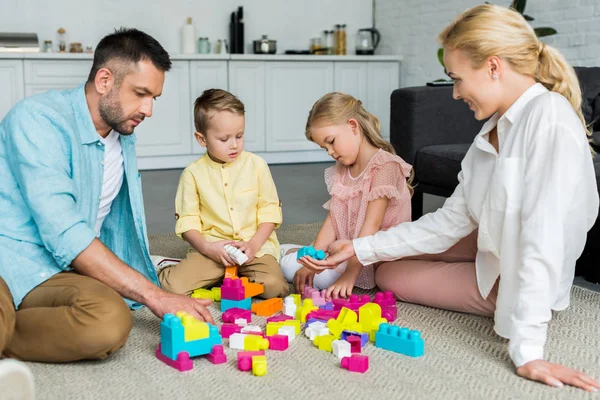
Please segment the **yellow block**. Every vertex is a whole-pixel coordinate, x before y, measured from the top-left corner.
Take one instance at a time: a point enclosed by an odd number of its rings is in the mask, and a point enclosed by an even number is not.
[[[200,288],[202,289],[198,289],[194,290],[191,296],[193,298],[204,299],[208,299],[213,300],[213,292],[210,290]]]
[[[248,334],[244,339],[244,349],[248,351],[252,351],[267,350],[269,347],[269,343],[268,339],[266,339],[259,335]]]
[[[207,323],[200,321],[196,319],[192,316],[184,312],[179,312],[175,314],[181,318],[182,324],[184,328],[184,341],[188,342],[207,338],[209,337],[209,328]]]
[[[252,374],[256,376],[262,376],[266,374],[267,372],[267,365],[266,356],[252,356]]]
[[[213,301],[221,302],[221,288],[219,287],[214,287],[211,289],[213,296]]]
[[[325,351],[332,352],[332,343],[336,338],[335,336],[331,335],[324,335],[322,336],[318,336],[314,339],[313,343],[321,350]]]
[[[296,318],[297,320],[299,319],[302,323],[306,322],[306,318],[309,313],[315,310],[318,310],[318,306],[314,306],[313,303],[312,299],[304,299],[302,306],[297,308]]]
[[[295,328],[296,335],[300,335],[301,326],[301,322],[298,320],[285,320],[287,321],[275,322],[269,322],[266,327],[266,336],[276,335],[279,329],[284,326],[291,326]]]
[[[340,339],[342,331],[345,329],[343,325],[335,319],[331,319],[327,322],[327,326],[332,336],[333,336],[337,339]]]
[[[337,318],[337,320],[340,324],[345,325],[349,325],[358,322],[358,317],[356,313],[356,312],[345,307],[343,307],[340,312],[340,313]]]
[[[381,323],[387,322],[386,319],[381,317],[381,308],[378,304],[374,303],[367,303],[359,308],[359,320],[361,324],[364,331],[369,333],[369,340],[373,342],[375,341],[375,334],[378,330]]]
[[[296,306],[299,307],[301,306],[301,302],[302,302],[301,298],[301,294],[290,294],[290,295],[294,300]]]

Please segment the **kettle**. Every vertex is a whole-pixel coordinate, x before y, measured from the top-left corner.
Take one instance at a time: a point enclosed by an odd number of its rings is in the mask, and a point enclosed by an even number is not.
[[[376,28],[364,28],[358,30],[356,41],[356,55],[373,55],[380,41],[381,36],[379,32]]]

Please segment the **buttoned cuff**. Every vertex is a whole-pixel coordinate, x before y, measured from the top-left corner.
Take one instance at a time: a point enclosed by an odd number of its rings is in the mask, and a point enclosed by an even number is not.
[[[197,230],[198,232],[202,232],[201,222],[199,217],[195,216],[187,216],[181,217],[176,221],[175,231],[178,237],[182,238],[183,233],[192,230]]]
[[[368,236],[363,238],[358,238],[353,240],[353,245],[356,256],[359,261],[362,265],[369,265],[374,263],[378,261],[375,254],[375,250],[371,244]]]

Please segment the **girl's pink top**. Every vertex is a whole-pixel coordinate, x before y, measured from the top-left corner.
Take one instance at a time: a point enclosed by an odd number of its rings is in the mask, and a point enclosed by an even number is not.
[[[389,201],[380,230],[386,230],[403,222],[410,221],[411,217],[411,204],[407,181],[412,167],[400,157],[380,149],[371,159],[366,167],[358,177],[352,177],[349,168],[339,163],[325,170],[325,180],[331,199],[322,206],[330,211],[336,239],[353,239],[358,238],[366,216],[368,203],[379,198],[388,197]],[[375,285],[373,265],[363,267],[356,283],[357,288],[372,289]]]

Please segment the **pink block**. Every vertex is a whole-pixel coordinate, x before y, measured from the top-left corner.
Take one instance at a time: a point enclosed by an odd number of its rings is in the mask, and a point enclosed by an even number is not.
[[[242,326],[241,326],[234,324],[228,323],[224,323],[221,327],[221,336],[224,338],[229,338],[232,334],[237,333],[241,333]]]
[[[359,336],[346,336],[346,341],[350,343],[351,349],[351,353],[361,353],[361,340]]]
[[[347,369],[352,372],[365,373],[368,369],[369,363],[368,356],[357,355],[353,355],[350,357],[343,357],[341,361],[341,367]]]
[[[237,353],[238,361],[238,369],[242,371],[248,371],[252,369],[252,356],[258,356],[266,354],[265,352],[261,350],[262,351],[241,351]]]
[[[340,310],[330,310],[332,311],[320,309],[310,312],[307,316],[307,320],[314,318],[317,319],[324,321],[328,321],[330,319],[335,319],[339,316]]]
[[[360,307],[365,304],[370,302],[370,295],[366,294],[360,296],[355,294],[351,295],[349,299],[334,299],[333,302],[334,306],[334,310],[341,310],[341,308],[345,307],[357,312]]]
[[[384,307],[391,306],[396,306],[396,299],[391,291],[387,291],[385,292],[377,292],[375,295],[373,302],[380,305],[383,310]]]
[[[177,360],[173,360],[169,358],[162,354],[161,348],[161,344],[159,344],[155,354],[157,358],[166,364],[182,372],[188,371],[193,369],[193,363],[189,356],[189,353],[185,352],[180,352],[177,357]]]
[[[246,319],[247,323],[251,323],[252,316],[252,312],[250,310],[246,310],[238,308],[232,308],[222,313],[222,321],[225,323],[235,323],[235,320],[241,318]]]
[[[392,322],[396,320],[397,318],[397,308],[395,304],[392,306],[386,307],[382,307],[382,317],[386,319],[388,322]]]
[[[221,364],[226,362],[227,358],[224,352],[223,347],[222,345],[214,345],[210,354],[206,355],[206,357],[211,363],[216,364]]]
[[[269,337],[268,336],[269,344],[269,348],[270,350],[274,350],[283,351],[288,349],[289,345],[289,337],[286,335],[274,335]]]
[[[326,290],[320,291],[309,286],[305,286],[304,290],[302,294],[302,299],[304,299],[309,298],[313,300],[313,305],[316,306],[320,306],[326,304],[325,295]]]
[[[242,280],[238,279],[225,278],[221,287],[221,299],[240,301],[245,299],[245,288],[242,284]]]
[[[267,318],[266,321],[267,324],[271,322],[282,322],[287,320],[291,320],[295,319],[291,316],[290,316],[283,314],[279,314],[281,315],[277,315]]]

